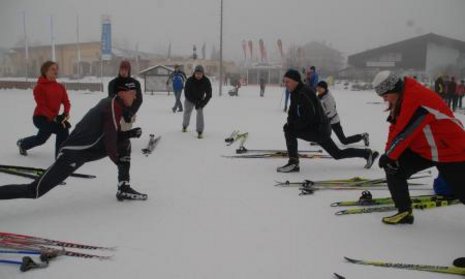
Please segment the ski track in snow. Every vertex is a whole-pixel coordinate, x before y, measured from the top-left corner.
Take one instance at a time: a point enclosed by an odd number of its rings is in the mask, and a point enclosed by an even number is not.
[[[274,180],[314,180],[360,176],[375,178],[384,176],[376,162],[371,170],[363,170],[364,160],[302,160],[299,174],[277,174],[275,168],[285,163],[286,159],[227,159],[220,156],[233,154],[237,146],[225,147],[224,139],[235,129],[250,132],[246,147],[284,149],[285,143],[282,129],[286,116],[279,106],[283,88],[267,87],[265,98],[260,98],[258,87],[242,87],[237,98],[226,95],[219,99],[216,85],[213,98],[205,110],[206,125],[205,138],[198,141],[195,132],[195,112],[192,117],[188,134],[181,133],[182,114],[172,114],[174,96],[144,94],[144,102],[137,118],[137,126],[143,127],[143,137],[132,141],[132,186],[150,196],[146,202],[118,202],[115,197],[117,180],[116,168],[108,158],[87,164],[78,171],[98,175],[92,180],[69,178],[66,186],[59,186],[39,200],[0,201],[0,230],[106,246],[119,246],[112,261],[101,261],[62,257],[52,262],[49,268],[21,274],[15,266],[0,266],[0,278],[190,278],[194,279],[241,278],[302,278],[331,278],[333,272],[352,278],[457,278],[452,276],[420,272],[357,266],[344,262],[343,256],[366,259],[423,264],[448,265],[465,251],[463,236],[465,229],[464,209],[462,205],[415,212],[415,225],[386,227],[380,220],[384,213],[337,217],[333,213],[339,209],[329,207],[331,202],[358,198],[361,191],[317,191],[314,195],[300,197],[296,188],[274,188]],[[34,106],[32,91],[23,90],[1,90],[0,152],[2,163],[46,167],[53,162],[54,135],[45,145],[29,151],[29,157],[19,156],[15,143],[17,139],[37,132],[31,121]],[[369,132],[373,148],[382,152],[387,133],[385,106],[366,103],[381,101],[373,92],[355,92],[333,89],[345,134]],[[71,121],[73,126],[105,93],[69,92],[72,104]],[[146,146],[150,132],[163,137],[152,154],[146,157],[139,151]],[[30,180],[0,173],[0,184],[25,183]],[[388,196],[388,191],[372,191],[375,197]],[[300,149],[315,148],[301,141]],[[432,185],[432,178],[421,180]],[[464,122],[465,116],[459,113],[459,118]]]

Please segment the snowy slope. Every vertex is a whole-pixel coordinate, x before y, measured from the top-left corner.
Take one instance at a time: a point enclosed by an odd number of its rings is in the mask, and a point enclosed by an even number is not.
[[[92,180],[69,178],[66,186],[58,187],[39,200],[0,201],[0,230],[117,247],[113,261],[82,260],[73,258],[59,258],[47,269],[22,274],[13,266],[0,266],[0,278],[191,278],[195,279],[240,278],[267,279],[290,278],[330,278],[334,271],[351,278],[455,278],[450,276],[349,265],[342,256],[430,264],[448,265],[454,257],[463,256],[465,249],[463,234],[465,228],[464,209],[462,205],[415,213],[415,225],[391,227],[381,224],[382,213],[353,216],[336,217],[330,203],[338,200],[359,198],[360,191],[342,192],[319,191],[312,196],[299,197],[297,189],[273,188],[274,180],[289,180],[347,178],[355,176],[380,177],[382,173],[375,164],[372,170],[363,170],[364,160],[354,159],[339,161],[321,159],[302,161],[300,174],[277,174],[275,168],[287,160],[226,160],[221,155],[233,154],[236,147],[225,147],[224,139],[234,129],[251,132],[246,145],[250,148],[285,148],[282,129],[286,116],[279,107],[282,89],[269,87],[264,98],[260,98],[258,87],[243,87],[238,98],[226,96],[218,98],[217,91],[205,111],[206,121],[205,139],[199,140],[195,137],[195,115],[188,134],[181,133],[182,114],[172,114],[173,96],[146,96],[137,121],[145,133],[142,138],[133,141],[132,182],[136,189],[149,194],[147,202],[117,202],[115,198],[116,186],[116,169],[109,159],[87,164],[79,172],[96,174],[99,178]],[[54,137],[45,145],[30,151],[28,157],[19,157],[15,144],[19,137],[27,136],[36,131],[32,124],[31,115],[34,106],[31,91],[0,91],[1,163],[46,167],[53,162]],[[366,104],[381,101],[373,92],[355,92],[334,90],[345,133],[370,132],[373,147],[382,152],[387,130],[383,105]],[[85,94],[70,91],[73,124],[104,95],[100,93]],[[152,155],[146,158],[140,152],[153,132],[164,136]],[[0,174],[0,184],[25,183],[27,179]],[[377,191],[374,196],[387,196],[387,191]],[[301,143],[302,150],[310,148],[307,144]],[[429,184],[433,179],[424,179]]]

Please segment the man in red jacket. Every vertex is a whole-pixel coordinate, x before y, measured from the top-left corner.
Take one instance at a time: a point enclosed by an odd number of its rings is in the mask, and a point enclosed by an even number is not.
[[[383,222],[387,224],[401,224],[405,223],[412,224],[414,220],[412,212],[407,180],[412,175],[422,170],[435,166],[461,202],[465,204],[465,189],[464,185],[465,177],[465,131],[461,122],[455,118],[452,112],[444,101],[436,94],[413,79],[409,78],[402,79],[394,73],[389,71],[383,71],[378,73],[373,82],[376,93],[389,103],[389,113],[388,122],[390,122],[389,134],[384,154],[379,158],[379,166],[385,170],[388,186],[395,204],[399,212],[392,216],[383,218]]]
[[[68,121],[71,106],[65,87],[56,81],[58,70],[58,65],[52,61],[46,61],[41,67],[41,75],[38,80],[37,84],[33,91],[36,104],[33,119],[33,123],[39,130],[37,135],[18,140],[17,143],[21,155],[27,156],[27,150],[31,149],[37,146],[44,144],[52,134],[56,134],[55,157],[57,156],[61,145],[68,137],[70,125]],[[61,105],[64,105],[64,113],[60,114]]]

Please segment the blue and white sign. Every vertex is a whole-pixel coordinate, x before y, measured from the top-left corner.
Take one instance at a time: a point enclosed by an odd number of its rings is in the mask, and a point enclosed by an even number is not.
[[[112,50],[111,29],[111,22],[109,17],[103,17],[102,20],[102,29],[101,46],[101,50],[102,60],[111,60],[112,56]]]

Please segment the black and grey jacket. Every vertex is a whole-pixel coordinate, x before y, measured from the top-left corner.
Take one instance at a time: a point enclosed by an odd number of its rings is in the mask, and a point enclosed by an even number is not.
[[[335,124],[340,122],[340,118],[339,118],[334,97],[329,91],[326,91],[325,93],[318,95],[318,99],[319,98],[323,108],[329,120],[331,125]]]
[[[69,137],[62,145],[61,151],[71,150],[76,151],[85,150],[106,155],[117,165],[119,159],[118,148],[118,136],[120,129],[120,123],[124,107],[122,101],[117,97],[112,98],[108,97],[101,100],[96,106],[89,110],[80,122],[76,124],[76,126]]]

